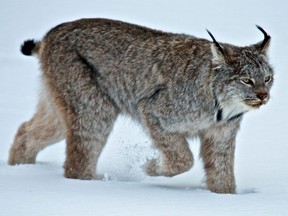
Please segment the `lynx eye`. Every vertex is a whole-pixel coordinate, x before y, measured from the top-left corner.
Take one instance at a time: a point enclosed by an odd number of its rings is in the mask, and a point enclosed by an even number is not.
[[[264,83],[269,83],[271,81],[272,77],[270,76],[266,76],[264,81],[266,82]]]
[[[248,78],[241,78],[240,80],[243,84],[248,85],[252,85],[250,86],[254,85],[254,81],[252,79]]]

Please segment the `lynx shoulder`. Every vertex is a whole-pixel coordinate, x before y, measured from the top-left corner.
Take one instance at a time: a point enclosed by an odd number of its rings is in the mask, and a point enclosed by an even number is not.
[[[236,135],[243,115],[250,110],[256,109],[268,102],[273,81],[273,72],[266,55],[271,37],[261,27],[256,26],[264,35],[264,40],[253,45],[241,47],[225,43],[219,43],[208,30],[213,42],[189,35],[168,33],[118,21],[103,19],[84,19],[62,24],[49,31],[41,41],[28,40],[22,46],[22,54],[29,55],[36,54],[40,60],[42,73],[42,92],[36,113],[31,120],[22,124],[19,128],[10,151],[9,164],[35,163],[37,153],[47,146],[66,138],[67,150],[65,165],[65,176],[69,178],[86,179],[95,179],[97,162],[118,115],[125,114],[138,121],[149,134],[155,148],[161,153],[159,157],[147,162],[145,172],[152,176],[173,176],[189,170],[193,165],[193,156],[186,139],[189,136],[198,136],[201,142],[201,153],[206,173],[208,190],[219,193],[235,193],[234,162],[234,154]]]

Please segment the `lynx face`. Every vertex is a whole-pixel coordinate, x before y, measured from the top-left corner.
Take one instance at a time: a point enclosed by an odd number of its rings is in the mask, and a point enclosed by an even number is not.
[[[229,119],[242,114],[250,110],[258,108],[267,103],[270,97],[270,90],[273,83],[273,70],[268,61],[266,54],[266,50],[259,50],[257,45],[242,48],[234,47],[224,44],[221,48],[223,53],[219,52],[218,48],[212,45],[213,63],[215,71],[215,80],[214,85],[215,89],[214,93],[216,98],[218,99],[219,107],[221,110],[222,119]]]

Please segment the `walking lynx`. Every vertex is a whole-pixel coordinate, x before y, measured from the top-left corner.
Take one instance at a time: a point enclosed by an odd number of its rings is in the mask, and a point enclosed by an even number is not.
[[[261,27],[256,26],[264,35],[264,40],[253,45],[242,47],[217,42],[211,33],[212,42],[188,35],[168,33],[122,22],[105,19],[84,19],[65,23],[51,29],[41,41],[27,40],[21,48],[24,55],[36,54],[40,60],[42,73],[42,91],[37,111],[33,118],[20,126],[10,151],[9,164],[35,163],[37,153],[49,145],[65,139],[67,144],[65,166],[65,176],[69,178],[84,179],[96,179],[96,167],[98,159],[116,120],[117,116],[121,113],[129,116],[141,124],[150,136],[154,146],[160,153],[158,158],[148,161],[144,167],[147,174],[151,176],[173,176],[188,171],[193,165],[193,156],[189,148],[186,137],[199,137],[201,144],[201,155],[203,159],[209,191],[220,193],[235,193],[234,162],[235,139],[243,114],[250,110],[256,109],[268,102],[273,81],[273,71],[268,62],[267,53],[270,37]]]

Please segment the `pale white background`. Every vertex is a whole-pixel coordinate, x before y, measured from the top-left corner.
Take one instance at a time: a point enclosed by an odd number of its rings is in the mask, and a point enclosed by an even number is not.
[[[288,215],[288,123],[287,111],[288,71],[287,42],[288,38],[287,21],[288,1],[248,0],[235,1],[221,0],[216,1],[200,0],[179,0],[175,1],[153,0],[140,1],[126,0],[97,0],[93,1],[83,0],[42,1],[32,0],[1,0],[0,5],[0,215],[11,216],[98,215],[121,215],[125,216],[144,215],[170,216],[185,215],[262,215]],[[190,142],[195,156],[195,167],[187,173],[171,178],[160,177],[156,178],[146,177],[140,167],[149,158],[155,156],[156,152],[150,147],[151,143],[140,127],[136,125],[128,118],[119,118],[99,163],[98,172],[105,177],[105,181],[85,181],[64,179],[62,166],[65,158],[65,143],[62,142],[48,148],[39,154],[36,165],[25,165],[10,167],[7,163],[9,149],[19,124],[31,117],[35,110],[39,86],[39,65],[36,58],[22,56],[19,51],[20,44],[27,38],[41,39],[48,30],[59,23],[86,17],[101,17],[117,19],[167,31],[190,34],[209,39],[205,29],[209,29],[219,41],[241,45],[247,45],[263,40],[263,35],[256,29],[255,24],[262,26],[272,37],[269,55],[275,71],[275,84],[272,91],[272,98],[269,104],[259,110],[246,114],[237,141],[235,168],[238,195],[225,195],[213,194],[207,190],[203,181],[204,176],[201,161],[198,156],[199,152],[199,143],[195,140]]]

